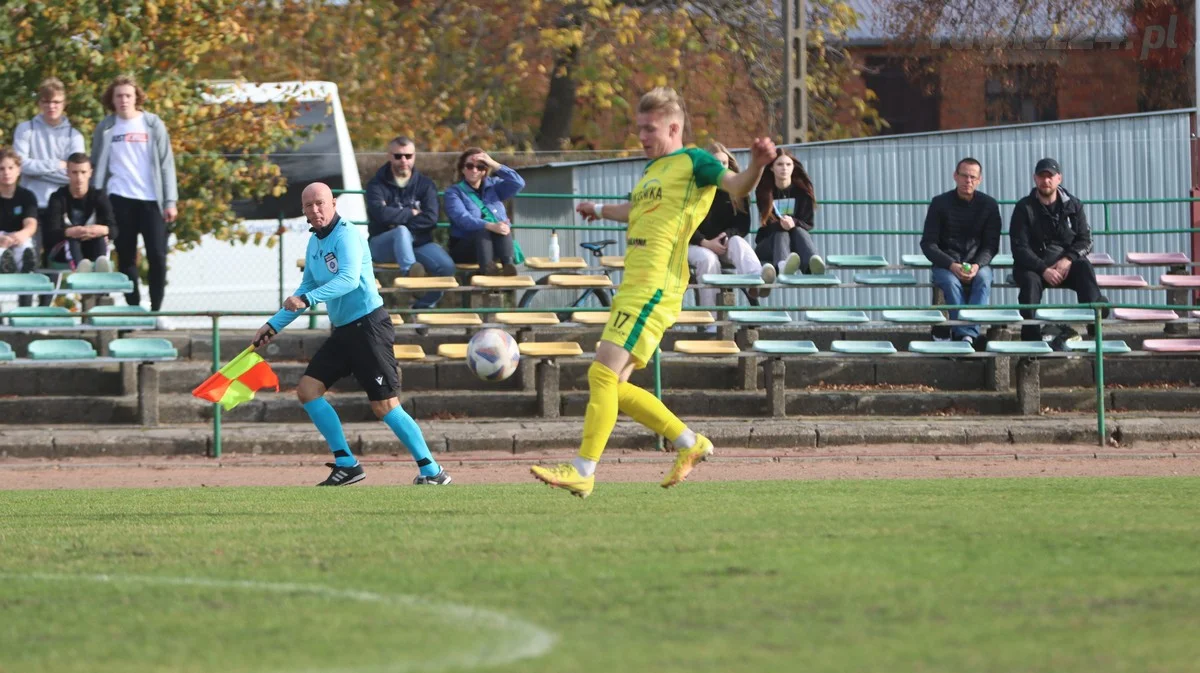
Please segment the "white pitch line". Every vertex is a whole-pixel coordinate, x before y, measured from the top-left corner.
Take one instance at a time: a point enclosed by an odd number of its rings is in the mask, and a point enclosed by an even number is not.
[[[306,669],[305,673],[423,673],[455,669],[492,667],[541,656],[552,649],[557,640],[556,635],[532,623],[492,610],[402,594],[384,594],[363,590],[346,590],[317,585],[264,582],[249,580],[228,580],[193,577],[166,577],[104,574],[84,575],[41,573],[18,574],[0,573],[0,578],[16,580],[145,584],[167,586],[204,587],[284,594],[299,593],[370,603],[388,604],[420,608],[454,622],[486,628],[504,637],[497,644],[471,651],[430,653],[422,652],[423,660],[370,667]],[[289,668],[288,673],[302,673]]]

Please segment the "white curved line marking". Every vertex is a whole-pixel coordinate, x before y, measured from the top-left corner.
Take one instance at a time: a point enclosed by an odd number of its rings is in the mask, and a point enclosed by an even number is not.
[[[399,594],[384,594],[363,590],[345,590],[316,585],[186,577],[164,577],[108,574],[80,575],[41,573],[18,574],[0,573],[0,578],[20,580],[67,581],[110,583],[137,583],[150,585],[204,587],[287,594],[299,593],[371,603],[418,607],[452,620],[485,627],[504,636],[498,644],[481,644],[478,650],[436,653],[423,661],[403,662],[381,666],[328,669],[308,669],[308,673],[398,673],[443,671],[448,669],[490,667],[538,657],[551,650],[557,640],[556,635],[534,624],[493,610]]]

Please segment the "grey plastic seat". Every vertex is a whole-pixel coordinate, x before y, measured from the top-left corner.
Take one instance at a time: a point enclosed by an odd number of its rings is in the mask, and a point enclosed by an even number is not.
[[[731,311],[729,314],[729,319],[734,322],[742,324],[784,324],[792,322],[791,316],[785,311]]]
[[[805,312],[805,319],[812,322],[832,324],[852,324],[869,322],[869,318],[865,312],[859,311],[841,311],[819,310],[811,310]]]
[[[94,272],[92,273],[73,273],[67,276],[63,286],[70,290],[87,291],[131,292],[133,288],[133,283],[127,276],[118,272]]]
[[[878,355],[887,354],[894,354],[897,352],[891,341],[867,341],[845,340],[834,340],[831,345],[831,349],[835,352],[850,354]]]
[[[909,351],[922,354],[935,355],[969,355],[975,352],[971,344],[961,341],[913,341],[909,343]]]
[[[946,321],[946,316],[941,311],[933,310],[886,310],[881,313],[884,320],[890,322],[908,324],[938,324]]]
[[[28,354],[31,360],[79,360],[94,359],[98,356],[92,345],[87,341],[76,339],[44,339],[31,342],[28,347]]]
[[[64,307],[56,306],[38,307],[18,307],[9,311],[10,316],[9,320],[12,327],[30,328],[71,327],[77,324],[77,317]]]
[[[783,285],[796,286],[833,286],[840,285],[841,281],[839,277],[833,274],[827,273],[823,274],[793,274],[779,275],[776,282]]]
[[[14,273],[12,274],[0,274],[0,294],[9,293],[23,293],[43,291],[52,291],[54,287],[53,283],[47,276],[36,273]]]
[[[90,315],[89,322],[97,326],[110,327],[156,327],[156,320],[143,306],[97,306],[89,310]],[[145,317],[129,316],[114,316],[106,315],[115,313],[131,313],[146,314]]]
[[[782,355],[789,354],[812,354],[820,351],[812,341],[767,340],[766,340],[757,340],[752,347],[757,352]]]
[[[177,351],[169,340],[160,338],[122,338],[116,339],[109,343],[109,352],[111,357],[118,358],[156,360],[176,359],[178,355]]]
[[[987,345],[987,351],[995,353],[1014,355],[1042,355],[1052,353],[1053,349],[1045,341],[989,341]]]

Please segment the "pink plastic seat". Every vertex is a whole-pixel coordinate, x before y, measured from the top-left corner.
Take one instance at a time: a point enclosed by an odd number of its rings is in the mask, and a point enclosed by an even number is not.
[[[1149,286],[1147,282],[1141,275],[1120,275],[1098,274],[1097,279],[1098,286],[1102,288],[1140,288]]]
[[[1128,252],[1126,255],[1127,262],[1132,264],[1147,265],[1174,265],[1187,264],[1192,261],[1186,254],[1177,252],[1171,253],[1156,253]]]
[[[1113,310],[1112,315],[1119,320],[1132,321],[1158,321],[1158,322],[1175,320],[1179,317],[1175,312],[1168,310],[1126,308],[1118,308]]]
[[[1172,287],[1176,287],[1195,288],[1200,287],[1200,276],[1190,275],[1181,275],[1165,274],[1160,277],[1160,283],[1165,286]]]
[[[1110,266],[1116,263],[1115,261],[1108,253],[1096,252],[1088,255],[1088,261],[1094,266]]]
[[[1200,352],[1200,339],[1148,339],[1143,342],[1143,347],[1145,351],[1174,353],[1191,352]]]

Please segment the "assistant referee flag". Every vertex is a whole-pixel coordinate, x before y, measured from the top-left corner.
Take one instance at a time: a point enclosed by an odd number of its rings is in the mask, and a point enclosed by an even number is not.
[[[257,354],[251,345],[192,391],[193,396],[216,403],[220,403],[225,410],[229,410],[244,402],[254,398],[255,391],[269,386],[278,391],[279,385],[278,378],[261,356]]]

